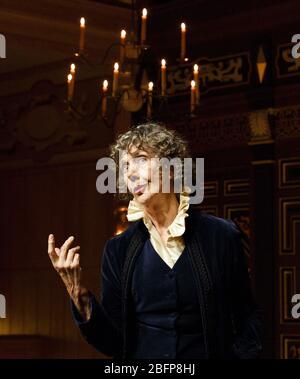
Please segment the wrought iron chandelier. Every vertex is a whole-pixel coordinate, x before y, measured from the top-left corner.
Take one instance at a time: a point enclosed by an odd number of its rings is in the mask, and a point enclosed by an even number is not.
[[[134,115],[139,115],[139,119],[148,120],[160,118],[166,118],[174,116],[174,111],[168,108],[169,97],[167,93],[167,64],[166,59],[162,58],[160,64],[147,41],[147,24],[148,12],[146,8],[138,11],[135,7],[135,1],[133,0],[131,14],[131,30],[127,39],[127,32],[123,29],[120,34],[120,40],[108,46],[103,58],[99,63],[91,62],[85,49],[86,20],[82,16],[80,20],[79,51],[75,53],[74,61],[70,66],[70,70],[67,76],[68,88],[68,97],[66,101],[68,106],[68,111],[72,117],[90,122],[100,118],[108,128],[113,128],[120,107]],[[95,108],[91,112],[84,111],[74,103],[74,96],[77,65],[100,66],[104,64],[112,48],[119,47],[119,61],[114,63],[112,81],[106,79],[100,84],[99,99]],[[200,92],[199,87],[199,78],[200,68],[196,63],[193,68],[193,78],[190,82],[190,106],[184,116],[192,117],[196,115],[199,109]],[[185,65],[189,60],[186,53],[186,25],[183,21],[180,26],[181,40],[180,56],[177,60],[177,65]]]

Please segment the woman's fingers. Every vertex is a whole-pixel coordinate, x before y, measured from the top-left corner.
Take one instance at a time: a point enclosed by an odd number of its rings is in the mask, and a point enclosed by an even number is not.
[[[67,257],[65,263],[65,267],[67,268],[71,267],[75,254],[76,253],[80,250],[80,246],[75,246],[77,247],[71,248],[68,252]]]
[[[51,260],[53,266],[60,276],[67,290],[71,297],[77,298],[79,296],[80,290],[81,277],[80,258],[79,254],[80,246],[72,247],[71,249],[71,245],[74,240],[73,236],[69,237],[60,248],[55,247],[55,242],[54,235],[50,234],[48,237],[48,253]]]
[[[72,237],[71,235],[64,243],[61,248],[59,258],[61,266],[62,265],[64,264],[67,258],[68,249],[69,249],[74,239],[73,235]]]
[[[53,234],[50,234],[48,237],[48,253],[50,258],[53,263],[55,263],[58,257],[56,253],[55,246],[55,239]]]
[[[74,272],[74,277],[75,283],[74,283],[78,288],[80,284],[81,275],[80,258],[79,254],[75,254],[72,265]]]
[[[74,291],[74,289],[79,288],[81,275],[80,274],[81,269],[80,266],[80,256],[79,254],[80,246],[78,246],[71,248],[71,245],[74,240],[73,236],[69,237],[64,243],[60,249],[55,246],[55,242],[54,235],[50,234],[48,238],[48,252],[54,267],[61,277],[69,291]]]
[[[80,256],[77,252],[74,256],[74,258],[72,262],[72,267],[75,268],[80,268]]]

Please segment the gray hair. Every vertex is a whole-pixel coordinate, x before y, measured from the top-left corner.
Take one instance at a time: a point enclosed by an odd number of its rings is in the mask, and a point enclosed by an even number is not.
[[[122,134],[118,135],[115,143],[109,146],[110,152],[110,157],[114,160],[116,167],[118,173],[119,169],[119,155],[120,151],[129,151],[132,146],[150,153],[159,158],[169,158],[167,159],[178,158],[181,160],[182,166],[184,158],[189,157],[188,143],[186,141],[177,131],[169,129],[162,123],[148,122],[139,125]],[[120,200],[130,200],[134,197],[129,193],[116,193]],[[178,178],[179,174],[182,175],[182,172],[180,168],[180,173],[175,170],[174,175],[174,181]],[[119,183],[117,183],[117,188],[119,188]]]

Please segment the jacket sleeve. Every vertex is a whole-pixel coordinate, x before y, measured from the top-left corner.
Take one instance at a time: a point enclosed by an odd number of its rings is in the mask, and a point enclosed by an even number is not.
[[[230,245],[232,254],[232,318],[235,335],[232,351],[234,357],[241,359],[251,359],[258,358],[262,348],[262,310],[256,305],[251,288],[251,284],[248,272],[247,261],[244,246],[246,237],[242,231],[235,223],[231,221],[233,227],[232,232]]]
[[[79,328],[81,333],[86,340],[90,344],[96,349],[104,354],[109,356],[118,357],[121,353],[122,347],[121,304],[121,294],[120,277],[118,267],[116,263],[114,251],[111,251],[110,246],[111,240],[108,240],[104,247],[101,265],[101,293],[100,302],[98,302],[94,295],[90,292],[89,293],[91,308],[92,310],[90,319],[86,321],[83,320],[73,301],[71,299],[71,307],[73,319]]]

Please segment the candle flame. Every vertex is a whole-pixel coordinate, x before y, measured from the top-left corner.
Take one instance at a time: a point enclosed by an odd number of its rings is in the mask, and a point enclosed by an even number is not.
[[[70,83],[71,82],[73,78],[72,74],[68,74],[67,79],[68,79],[68,83]]]
[[[123,29],[121,32],[121,39],[125,39],[126,37],[126,30]]]
[[[106,91],[108,87],[108,82],[109,81],[105,80],[103,82],[103,91]]]
[[[80,19],[80,25],[83,29],[85,26],[85,19],[86,18],[82,17]]]
[[[76,67],[74,63],[73,62],[70,66],[70,69],[71,73],[75,73]]]
[[[198,73],[198,70],[199,68],[197,64],[194,64],[193,70],[194,68],[194,73]]]
[[[149,82],[148,85],[148,90],[151,91],[153,90],[153,86],[154,86],[153,82]]]
[[[161,63],[162,68],[165,68],[166,66],[166,61],[167,60],[163,59],[162,58]]]
[[[196,84],[194,80],[192,80],[191,83],[191,88],[194,89],[195,89]]]
[[[182,22],[181,25],[181,31],[184,32],[186,31],[186,24]]]
[[[119,64],[116,62],[114,65],[114,71],[117,72],[118,72],[119,68]]]
[[[145,18],[147,17],[147,9],[145,8],[143,8],[142,13],[142,17]]]

